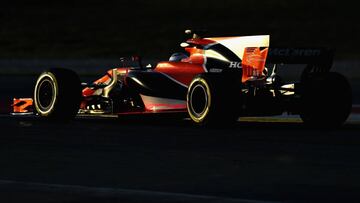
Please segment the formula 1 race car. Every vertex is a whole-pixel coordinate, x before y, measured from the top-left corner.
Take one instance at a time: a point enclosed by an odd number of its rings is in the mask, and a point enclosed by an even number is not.
[[[221,124],[235,122],[240,116],[267,116],[280,115],[285,113],[300,115],[303,121],[308,124],[338,126],[345,122],[350,113],[352,102],[351,88],[346,78],[340,74],[329,71],[332,65],[333,55],[331,50],[324,48],[269,48],[269,35],[257,36],[201,38],[198,33],[186,30],[193,36],[181,45],[187,53],[174,53],[168,61],[159,62],[155,67],[141,65],[141,61],[136,59],[138,66],[124,66],[111,69],[101,78],[92,83],[81,83],[79,77],[74,71],[65,69],[50,69],[44,72],[37,78],[33,99],[24,99],[14,105],[15,112],[25,112],[32,107],[39,116],[57,120],[70,119],[79,114],[112,115],[162,113],[186,113],[194,123],[201,125],[210,124]],[[306,64],[299,80],[292,83],[284,83],[282,79],[277,73],[280,64]]]

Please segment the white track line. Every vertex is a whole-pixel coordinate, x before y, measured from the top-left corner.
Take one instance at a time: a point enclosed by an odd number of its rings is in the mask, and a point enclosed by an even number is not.
[[[75,185],[51,184],[32,182],[27,182],[8,180],[0,180],[0,187],[12,188],[17,189],[28,189],[32,191],[36,190],[47,192],[52,192],[79,193],[83,195],[92,196],[108,196],[125,197],[138,200],[143,198],[145,203],[147,199],[155,200],[159,202],[176,202],[180,201],[185,203],[188,202],[196,202],[219,203],[275,203],[275,202],[252,200],[232,198],[213,196],[197,195],[180,193],[162,192],[141,190],[135,190],[115,188],[99,187],[94,187]]]

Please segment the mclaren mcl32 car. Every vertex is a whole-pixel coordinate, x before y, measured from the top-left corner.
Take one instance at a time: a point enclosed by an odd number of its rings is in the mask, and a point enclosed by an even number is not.
[[[344,76],[335,72],[329,72],[332,66],[333,56],[332,51],[326,48],[301,48],[269,47],[270,36],[213,37],[203,38],[195,33],[191,33],[192,37],[180,45],[185,49],[184,53],[174,53],[169,60],[160,62],[153,66],[146,66],[138,65],[118,67],[108,70],[104,76],[91,83],[81,83],[79,77],[74,71],[66,69],[50,69],[41,73],[37,80],[34,91],[33,98],[14,100],[14,112],[27,112],[30,108],[38,115],[45,118],[57,120],[70,119],[79,114],[107,115],[142,114],[177,113],[188,116],[195,123],[200,125],[235,122],[239,117],[281,115],[285,113],[299,115],[305,124],[337,126],[342,125],[350,114],[352,99],[351,87]],[[277,73],[283,64],[304,64],[305,67],[299,79],[290,83],[285,83]]]

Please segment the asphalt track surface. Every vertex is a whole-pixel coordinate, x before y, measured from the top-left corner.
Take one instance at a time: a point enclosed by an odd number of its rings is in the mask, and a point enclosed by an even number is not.
[[[325,129],[305,127],[297,117],[263,118],[242,119],[235,126],[201,128],[193,126],[188,120],[179,120],[150,117],[135,118],[129,117],[123,119],[109,118],[80,117],[70,122],[64,123],[48,122],[33,116],[17,117],[1,114],[0,122],[0,202],[123,202],[158,202],[304,202],[360,202],[360,115],[352,115],[346,125],[337,129]],[[20,78],[17,86],[7,85],[2,78],[1,97],[32,95],[29,91],[33,86],[33,80]]]
[[[275,118],[242,120],[232,127],[219,127],[201,128],[193,126],[188,120],[177,120],[146,118],[139,119],[135,118],[118,119],[114,118],[79,118],[67,123],[57,123],[47,122],[35,117],[14,117],[3,115],[0,119],[1,132],[0,141],[0,202],[201,202],[197,198],[204,197],[203,202],[223,202],[239,200],[273,201],[280,202],[332,202],[360,200],[359,192],[360,186],[360,121],[353,119],[340,129],[321,129],[305,127],[298,119]]]

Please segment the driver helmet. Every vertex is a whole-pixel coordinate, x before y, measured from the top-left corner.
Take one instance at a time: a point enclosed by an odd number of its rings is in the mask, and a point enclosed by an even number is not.
[[[185,58],[189,58],[188,57],[186,54],[182,53],[178,53],[180,52],[172,54],[170,58],[169,59],[170,62],[178,62]]]

